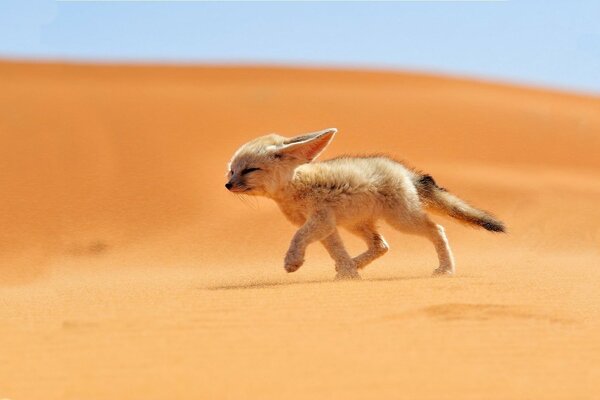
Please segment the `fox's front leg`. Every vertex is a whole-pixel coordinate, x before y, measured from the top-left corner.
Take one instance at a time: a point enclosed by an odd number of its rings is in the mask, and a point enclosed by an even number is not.
[[[302,266],[306,249],[310,243],[324,239],[332,233],[335,229],[335,219],[332,212],[328,210],[320,210],[311,214],[301,228],[297,231],[292,240],[289,248],[285,257],[284,265],[286,272],[294,272]]]

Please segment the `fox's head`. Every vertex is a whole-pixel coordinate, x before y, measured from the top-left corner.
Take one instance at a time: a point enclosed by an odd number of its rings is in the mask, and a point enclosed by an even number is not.
[[[241,146],[234,154],[229,164],[228,181],[225,187],[232,192],[253,195],[271,195],[287,185],[293,176],[295,169],[300,165],[313,161],[327,146],[337,131],[334,127],[321,131],[289,138],[274,134],[263,136],[253,140]]]

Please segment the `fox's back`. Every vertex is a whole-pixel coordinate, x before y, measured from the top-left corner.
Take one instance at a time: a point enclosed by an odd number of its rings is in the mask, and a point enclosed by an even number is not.
[[[396,207],[400,204],[407,206],[418,201],[417,193],[413,182],[416,175],[414,171],[400,163],[384,156],[344,156],[328,160],[303,165],[297,168],[292,183],[294,189],[296,201],[307,203],[318,204],[328,203],[332,208],[337,209],[346,219],[355,214],[358,218],[367,214],[371,217],[387,208]]]
[[[366,191],[375,193],[384,192],[391,187],[396,192],[399,186],[410,184],[415,174],[412,170],[400,163],[384,156],[344,156],[332,159],[300,166],[296,171],[294,178],[295,185],[310,190],[328,190],[340,194],[352,194],[361,193]]]

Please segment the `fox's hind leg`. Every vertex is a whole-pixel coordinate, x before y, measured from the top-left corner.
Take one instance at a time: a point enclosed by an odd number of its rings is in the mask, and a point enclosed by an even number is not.
[[[433,271],[433,275],[451,275],[455,273],[455,263],[444,229],[441,225],[436,224],[428,219],[428,221],[425,235],[431,240],[435,247],[438,255],[439,263],[439,267]]]
[[[357,268],[361,269],[365,267],[374,260],[384,255],[388,251],[389,247],[383,236],[376,231],[375,225],[371,223],[367,223],[354,226],[348,229],[365,241],[368,246],[367,250],[361,254],[353,258]]]
[[[321,241],[328,252],[335,262],[337,274],[335,279],[358,279],[360,277],[357,271],[357,266],[355,262],[347,252],[344,246],[338,231],[336,229],[333,233]]]
[[[415,234],[423,236],[429,239],[433,244],[436,250],[438,256],[439,264],[438,268],[434,270],[433,275],[452,275],[455,271],[455,266],[454,259],[445,234],[444,227],[433,222],[424,212],[416,216],[412,216],[408,218],[400,216],[392,216],[387,218],[388,223],[397,229],[403,232]]]

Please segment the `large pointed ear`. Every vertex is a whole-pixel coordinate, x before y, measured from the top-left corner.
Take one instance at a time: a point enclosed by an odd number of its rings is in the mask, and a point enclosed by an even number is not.
[[[327,146],[333,138],[338,129],[335,128],[330,128],[324,130],[299,136],[292,138],[286,140],[282,146],[278,149],[278,153],[284,155],[288,155],[306,162],[310,162],[316,158]]]

